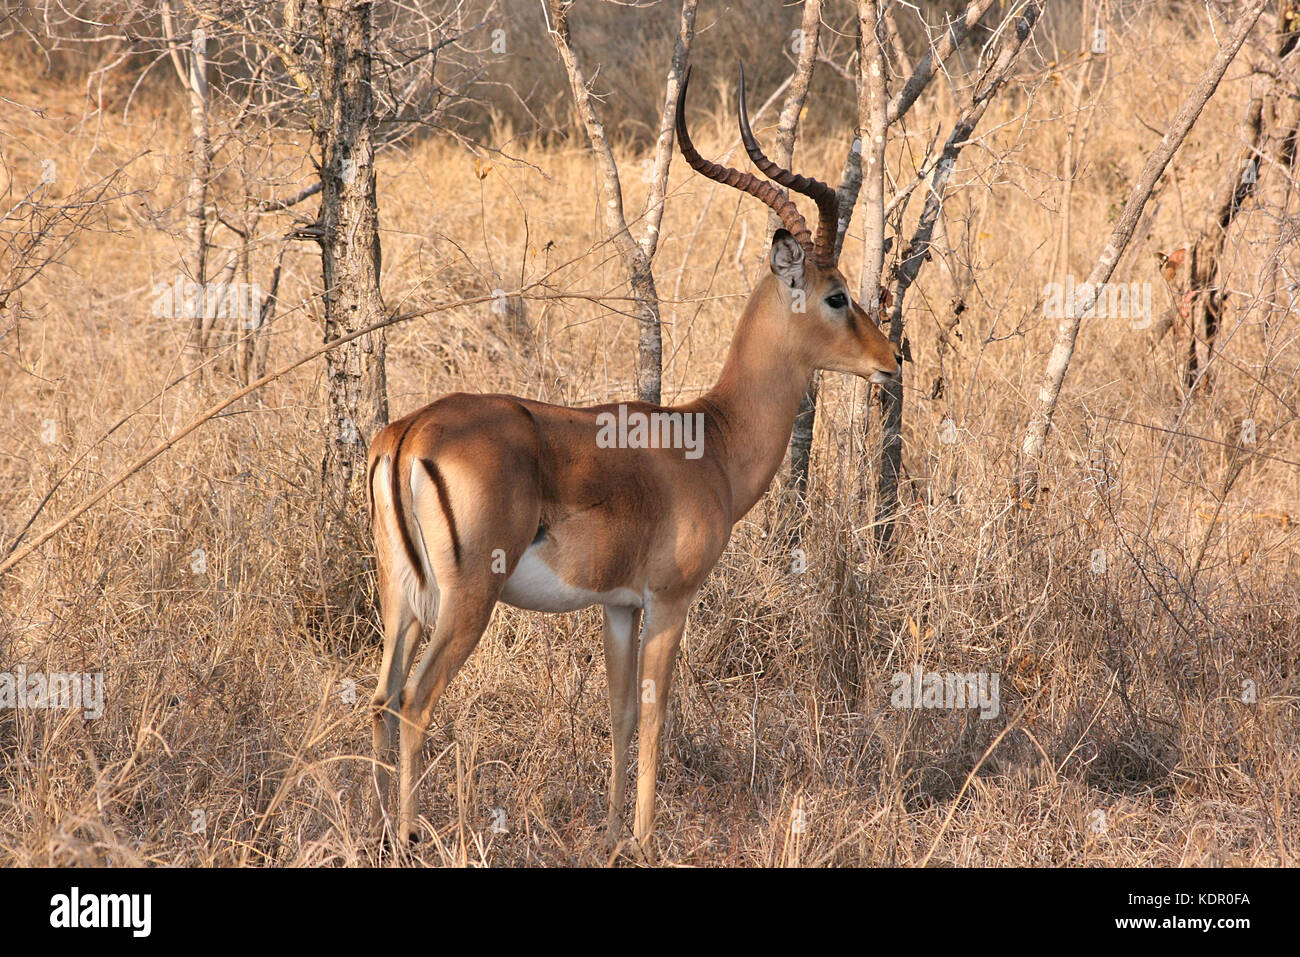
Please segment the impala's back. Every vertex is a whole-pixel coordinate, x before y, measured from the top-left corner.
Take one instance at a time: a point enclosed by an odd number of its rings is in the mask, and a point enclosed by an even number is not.
[[[382,585],[392,582],[426,628],[434,625],[440,588],[472,581],[511,605],[536,611],[565,612],[599,604],[641,607],[648,592],[669,583],[706,574],[715,557],[713,543],[730,528],[729,490],[718,458],[721,428],[699,407],[667,408],[632,402],[576,410],[507,396],[451,394],[384,429],[372,444],[369,467],[372,521]]]

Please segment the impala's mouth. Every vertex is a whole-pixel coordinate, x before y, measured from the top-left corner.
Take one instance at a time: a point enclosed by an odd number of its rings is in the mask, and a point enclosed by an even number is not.
[[[898,372],[888,373],[881,371],[876,371],[869,378],[870,382],[880,385],[887,385],[897,377]]]

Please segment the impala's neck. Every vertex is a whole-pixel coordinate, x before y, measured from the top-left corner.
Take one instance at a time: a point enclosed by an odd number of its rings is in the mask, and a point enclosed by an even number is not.
[[[704,439],[707,448],[713,442],[713,451],[730,483],[734,523],[763,496],[784,458],[800,403],[813,370],[793,355],[790,321],[771,273],[765,276],[747,304],[734,335],[723,370],[714,388],[694,402],[709,416]],[[716,429],[716,438],[708,433]]]

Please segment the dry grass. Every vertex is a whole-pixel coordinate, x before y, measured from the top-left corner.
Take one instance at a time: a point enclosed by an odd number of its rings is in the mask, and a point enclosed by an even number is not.
[[[781,497],[772,493],[742,523],[691,613],[660,781],[659,845],[666,862],[707,865],[1294,865],[1300,830],[1300,571],[1295,556],[1296,467],[1294,314],[1265,333],[1259,296],[1277,239],[1276,215],[1253,204],[1229,241],[1227,269],[1234,294],[1214,391],[1183,398],[1171,343],[1113,320],[1086,322],[1051,446],[1045,501],[1004,516],[1010,472],[1054,326],[1039,307],[1055,235],[1066,92],[1048,78],[995,104],[983,125],[990,138],[964,152],[944,238],[951,251],[929,263],[908,309],[907,504],[898,551],[884,560],[869,545],[875,416],[862,383],[826,376],[803,574],[792,573]],[[106,714],[95,722],[66,711],[0,711],[0,864],[356,865],[376,862],[365,832],[370,697],[379,660],[375,618],[358,595],[351,542],[328,540],[316,508],[324,385],[314,364],[266,388],[143,472],[0,583],[0,670],[104,671]],[[181,330],[150,313],[152,283],[172,281],[181,246],[157,225],[177,221],[182,127],[174,104],[80,128],[80,86],[54,89],[6,68],[6,96],[50,104],[46,119],[4,107],[0,129],[31,149],[11,159],[16,190],[52,156],[71,184],[152,148],[127,168],[136,196],[117,204],[0,322],[0,544],[10,543],[55,480],[84,453],[35,524],[38,530],[231,382],[159,392],[180,370]],[[506,391],[570,405],[630,394],[635,328],[620,311],[619,263],[600,238],[589,160],[577,149],[514,144],[520,164],[497,161],[481,181],[463,148],[428,140],[385,158],[381,186],[386,302],[399,309],[550,276],[522,334],[484,306],[408,323],[390,334],[390,404],[396,416],[448,390]],[[421,845],[414,863],[600,865],[610,732],[597,615],[541,616],[503,607],[441,705],[429,737],[421,811],[436,839]],[[695,395],[717,373],[737,312],[761,266],[765,209],[675,169],[657,271],[666,320],[666,399]],[[1072,270],[1085,275],[1124,192],[1214,41],[1202,31],[1163,18],[1112,44],[1111,76],[1100,94],[1076,196]],[[1163,307],[1153,252],[1186,244],[1233,138],[1246,81],[1237,66],[1180,153],[1150,229],[1115,278],[1152,284]],[[1001,715],[890,707],[891,676],[919,661],[926,670],[1001,674]],[[318,258],[303,244],[286,257],[288,291],[273,331],[273,367],[317,343]],[[734,147],[727,118],[700,97],[697,142],[714,155]],[[824,176],[837,168],[843,136],[801,143],[801,163]],[[905,149],[920,150],[949,106],[919,105]],[[1261,458],[1231,451],[1245,417],[1257,421]],[[1243,679],[1256,683],[1258,702],[1242,702]],[[141,410],[103,442],[99,437],[132,409]]]

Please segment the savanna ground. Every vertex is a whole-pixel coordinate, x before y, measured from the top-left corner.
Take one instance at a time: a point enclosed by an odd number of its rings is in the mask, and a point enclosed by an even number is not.
[[[778,486],[742,522],[692,612],[678,669],[659,785],[659,857],[683,865],[1291,865],[1300,839],[1300,564],[1297,560],[1296,314],[1268,303],[1274,261],[1295,273],[1295,218],[1277,212],[1282,178],[1268,177],[1233,227],[1224,260],[1231,297],[1210,387],[1188,394],[1178,371],[1185,339],[1111,319],[1086,320],[1047,454],[1044,496],[1008,511],[1010,480],[1054,328],[1042,302],[1060,222],[1061,176],[1078,21],[1059,24],[1060,57],[1040,33],[960,160],[936,255],[909,298],[904,505],[896,550],[878,554],[871,535],[879,410],[865,382],[824,375],[801,554],[789,548],[790,505]],[[319,508],[323,364],[315,361],[257,391],[146,468],[0,581],[0,670],[104,672],[106,713],[0,710],[0,864],[367,865],[378,859],[367,834],[370,712],[380,649],[365,564],[352,541],[330,534]],[[13,42],[0,52],[0,132],[10,204],[40,182],[42,159],[55,160],[55,196],[125,165],[120,195],[0,317],[0,555],[67,471],[33,526],[39,529],[236,384],[224,370],[165,389],[186,367],[181,322],[154,314],[155,288],[178,274],[187,107],[165,81],[107,90]],[[589,154],[572,127],[525,137],[503,112],[485,137],[510,155],[485,155],[448,136],[418,136],[380,155],[384,300],[398,311],[535,283],[520,320],[481,304],[414,319],[389,330],[389,402],[394,418],[448,391],[501,391],[571,405],[631,396],[636,336],[620,263],[603,237]],[[597,610],[547,617],[500,606],[481,644],[443,698],[428,739],[418,863],[602,865],[610,732]],[[1115,25],[1079,125],[1084,162],[1073,192],[1069,269],[1086,277],[1134,177],[1216,44],[1198,5],[1160,4]],[[765,207],[692,174],[677,158],[655,267],[665,320],[665,401],[689,398],[712,384],[744,299],[765,266]],[[1170,302],[1156,255],[1189,244],[1237,137],[1250,77],[1245,49],[1170,167],[1115,280],[1151,284],[1157,316]],[[701,152],[741,162],[730,100],[737,28],[716,11],[697,39],[692,121]],[[319,252],[291,242],[269,348],[272,369],[319,344]],[[1000,674],[1001,713],[891,708],[892,676],[918,663],[927,671]],[[834,179],[852,130],[850,84],[824,74],[795,153],[802,171]],[[904,171],[956,109],[948,83],[930,89],[890,148],[891,169]],[[667,40],[641,63],[610,51],[611,86],[649,90],[604,110],[639,109],[650,126]],[[630,210],[640,210],[647,145],[629,124],[613,124]],[[307,136],[285,129],[276,156],[284,192],[308,182]],[[751,110],[789,69],[772,53],[751,75]],[[852,229],[843,260],[852,279],[862,243]],[[1257,428],[1253,447],[1238,440],[1247,419]]]

